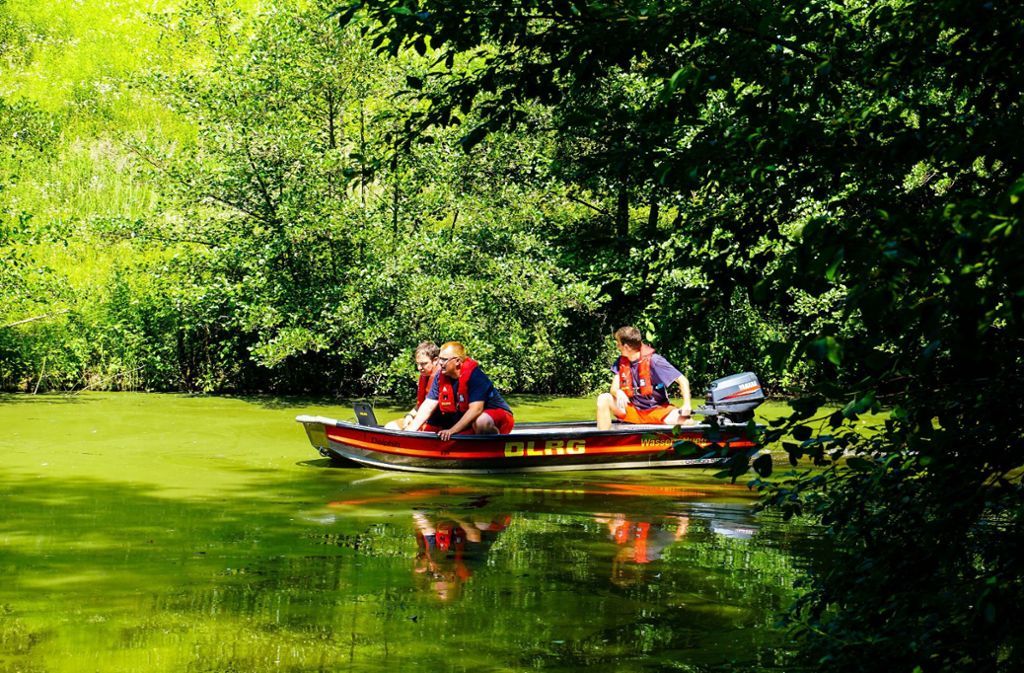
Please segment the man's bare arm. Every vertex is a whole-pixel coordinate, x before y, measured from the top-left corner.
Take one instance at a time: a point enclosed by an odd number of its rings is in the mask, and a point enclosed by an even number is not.
[[[680,414],[686,416],[692,415],[691,396],[690,388],[688,380],[685,375],[681,375],[676,381],[680,388],[683,403],[680,409]]]
[[[456,424],[449,429],[438,432],[438,436],[444,441],[450,439],[451,435],[456,434],[470,428],[483,411],[485,405],[484,401],[478,401],[476,402],[471,402],[467,410]]]
[[[405,427],[406,431],[418,431],[438,406],[438,400],[425,399],[419,408],[415,417],[410,424]]]

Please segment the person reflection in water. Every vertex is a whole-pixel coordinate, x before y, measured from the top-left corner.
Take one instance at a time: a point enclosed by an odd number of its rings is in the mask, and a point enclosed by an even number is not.
[[[645,567],[652,562],[660,559],[665,548],[683,538],[689,530],[689,518],[685,516],[675,517],[674,531],[669,520],[656,525],[648,521],[631,520],[620,514],[604,514],[595,516],[596,521],[607,525],[609,538],[619,547],[612,561],[611,581],[618,586],[625,587],[643,583]]]
[[[425,582],[441,601],[453,600],[461,595],[462,587],[473,575],[472,566],[482,562],[486,551],[500,532],[507,528],[511,518],[506,515],[498,515],[488,520],[476,519],[472,521],[449,512],[441,512],[433,517],[423,510],[414,510],[413,514],[418,550],[414,564],[414,574]]]

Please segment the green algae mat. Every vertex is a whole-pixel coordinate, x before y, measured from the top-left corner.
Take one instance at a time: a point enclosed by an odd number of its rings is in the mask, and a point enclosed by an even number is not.
[[[753,513],[753,495],[699,470],[444,478],[333,467],[314,453],[294,416],[303,412],[350,418],[348,408],[269,398],[219,398],[145,394],[0,396],[0,671],[573,671],[592,666],[611,671],[786,670],[785,635],[772,627],[814,545],[813,530]],[[517,419],[587,418],[590,400],[518,399]],[[383,408],[382,419],[402,411]]]

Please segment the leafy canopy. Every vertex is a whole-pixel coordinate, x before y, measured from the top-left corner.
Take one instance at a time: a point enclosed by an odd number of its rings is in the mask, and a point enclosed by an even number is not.
[[[823,517],[836,550],[833,564],[818,569],[791,616],[812,661],[828,661],[831,669],[862,670],[873,661],[901,670],[1015,670],[1024,658],[1014,620],[1022,603],[1022,495],[1019,479],[1007,478],[1021,464],[1024,411],[1017,385],[1022,373],[1022,207],[1024,160],[1019,134],[1024,96],[1024,9],[1009,2],[804,2],[695,0],[690,2],[526,0],[507,3],[367,0],[339,10],[341,23],[368,16],[365,32],[379,49],[397,55],[410,48],[433,59],[433,68],[410,88],[420,105],[408,117],[410,135],[422,137],[449,125],[462,125],[466,150],[499,129],[531,128],[530,105],[547,106],[558,146],[594,170],[563,172],[563,181],[618,191],[628,227],[630,201],[656,193],[677,212],[668,236],[653,230],[646,240],[661,251],[652,263],[660,275],[691,268],[711,285],[674,302],[667,323],[736,301],[736,290],[767,313],[781,316],[799,337],[765,346],[780,369],[805,359],[815,368],[810,394],[794,402],[789,422],[765,433],[766,442],[795,437],[785,448],[796,462],[806,455],[828,469],[780,482],[753,481],[787,515],[809,508]],[[866,434],[857,424],[859,416],[884,404],[893,407],[886,425]],[[838,397],[850,402],[817,415],[822,403]]]

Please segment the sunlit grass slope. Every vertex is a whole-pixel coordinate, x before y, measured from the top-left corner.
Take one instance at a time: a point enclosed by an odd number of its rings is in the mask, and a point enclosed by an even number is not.
[[[183,3],[178,1],[136,0],[106,0],[102,2],[71,0],[8,0],[0,8],[11,38],[0,53],[0,98],[9,102],[26,101],[45,113],[56,132],[52,143],[39,153],[24,153],[13,170],[17,178],[5,188],[3,208],[10,213],[28,213],[35,232],[32,254],[36,265],[60,291],[33,290],[35,305],[14,306],[4,320],[14,321],[33,315],[50,313],[59,316],[66,310],[88,313],[89,306],[101,303],[114,270],[143,265],[166,253],[121,241],[134,229],[134,223],[159,217],[161,187],[130,148],[130,140],[140,140],[157,147],[187,146],[195,134],[192,124],[149,93],[138,81],[156,64],[165,72],[193,65],[199,56],[178,54],[160,35]],[[246,12],[259,11],[259,3],[246,0],[231,4]]]
[[[0,75],[0,95],[9,100],[27,99],[52,116],[60,130],[59,140],[50,152],[23,168],[17,188],[11,196],[15,206],[34,214],[38,219],[85,220],[92,216],[139,217],[151,212],[155,198],[152,189],[131,170],[132,159],[120,139],[141,131],[170,139],[188,138],[188,125],[131,83],[152,61],[170,56],[161,52],[157,15],[171,4],[140,0],[114,0],[107,2],[38,2],[10,0],[5,9],[22,36],[20,49],[12,50]]]

